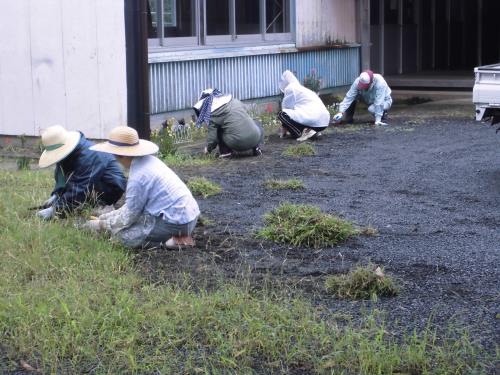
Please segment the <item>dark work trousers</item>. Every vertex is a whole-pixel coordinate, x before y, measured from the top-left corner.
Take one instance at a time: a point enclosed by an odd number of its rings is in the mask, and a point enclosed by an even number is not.
[[[217,130],[217,137],[218,141],[219,153],[221,155],[231,153],[234,151],[230,148],[224,143],[222,135],[223,133],[222,129],[219,127]]]
[[[290,118],[285,112],[281,111],[278,114],[278,118],[281,122],[283,127],[291,134],[292,138],[297,138],[301,136],[303,129],[310,128],[318,132],[323,130],[328,127],[309,127],[299,123]]]
[[[358,99],[354,100],[353,101],[346,111],[344,113],[344,121],[347,123],[352,123],[353,121],[353,117],[355,112],[356,106]]]

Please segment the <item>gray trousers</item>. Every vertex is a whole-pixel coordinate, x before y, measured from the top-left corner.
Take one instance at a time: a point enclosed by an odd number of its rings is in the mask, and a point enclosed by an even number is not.
[[[116,233],[117,237],[125,246],[135,248],[155,247],[174,236],[178,236],[191,235],[198,221],[198,217],[192,221],[185,224],[175,224],[167,222],[162,218],[149,215],[146,214],[141,216],[134,224]]]

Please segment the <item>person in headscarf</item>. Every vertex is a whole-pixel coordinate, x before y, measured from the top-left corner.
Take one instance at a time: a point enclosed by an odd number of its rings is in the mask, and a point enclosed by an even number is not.
[[[357,101],[360,100],[368,105],[368,110],[374,117],[374,122],[376,126],[387,126],[388,124],[384,122],[387,112],[392,106],[391,90],[382,75],[374,73],[370,70],[366,70],[360,74],[360,76],[356,78],[339,107],[339,112],[334,117],[334,122],[339,122],[352,123]]]
[[[193,107],[197,116],[196,127],[201,127],[203,123],[207,124],[208,131],[207,136],[207,142],[204,152],[209,153],[219,146],[219,157],[223,158],[232,156],[236,152],[252,151],[253,155],[257,156],[262,154],[261,147],[264,135],[264,131],[260,123],[252,119],[247,112],[243,103],[229,94],[223,94],[217,89],[206,89],[201,94],[198,101]]]
[[[286,69],[282,74],[279,84],[280,89],[284,95],[282,102],[282,109],[278,114],[278,119],[281,121],[284,133],[288,132],[291,136],[299,141],[305,141],[328,127],[330,120],[330,115],[327,109],[319,97],[316,93],[300,84],[298,80],[292,72]]]
[[[59,213],[70,212],[80,207],[85,203],[101,205],[111,205],[116,203],[121,197],[126,187],[126,179],[117,161],[113,156],[99,153],[88,149],[94,144],[85,138],[82,132],[74,131],[68,131],[59,124],[48,128],[41,134],[41,142],[44,148],[39,160],[39,168],[45,168],[55,164],[55,186],[49,199],[44,202],[37,214],[40,218],[49,219]]]
[[[124,168],[129,169],[129,176],[125,196],[125,204],[118,209],[101,215],[96,219],[87,221],[83,227],[92,231],[107,231],[120,241],[126,246],[134,248],[159,247],[174,249],[194,245],[192,234],[197,222],[200,212],[198,205],[188,188],[178,176],[158,158],[153,155],[158,152],[158,147],[155,143],[139,138],[136,130],[126,126],[113,128],[108,137],[108,141],[92,146],[91,150],[98,151],[104,155],[113,154]]]

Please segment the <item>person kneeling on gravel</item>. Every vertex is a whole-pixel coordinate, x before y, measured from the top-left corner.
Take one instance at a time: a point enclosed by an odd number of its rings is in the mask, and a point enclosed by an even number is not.
[[[126,185],[126,179],[119,165],[114,156],[102,154],[88,149],[94,144],[85,138],[82,132],[74,131],[68,131],[59,124],[48,128],[41,134],[41,142],[44,148],[39,160],[39,168],[45,168],[55,164],[55,186],[49,199],[45,201],[36,215],[44,219],[50,219],[57,214],[70,212],[80,208],[85,204],[110,205],[115,204],[124,193]]]
[[[261,146],[265,132],[259,122],[253,120],[247,112],[242,102],[228,94],[223,94],[217,89],[207,89],[202,92],[198,101],[193,107],[197,117],[196,125],[199,129],[204,122],[208,125],[207,144],[204,151],[207,155],[218,146],[219,150],[219,157],[223,158],[230,157],[236,152],[242,152],[251,150],[254,156],[262,155]]]
[[[298,141],[304,141],[316,135],[320,132],[328,127],[330,120],[330,115],[324,104],[316,93],[309,89],[301,85],[297,78],[288,69],[282,73],[278,88],[285,94],[282,101],[282,109],[278,114],[278,118],[282,124],[282,138],[288,133]]]
[[[108,141],[92,146],[92,150],[113,154],[125,169],[129,169],[129,176],[125,196],[125,203],[121,208],[101,215],[96,219],[85,222],[83,228],[95,231],[107,231],[117,238],[126,246],[136,248],[152,246],[157,246],[175,249],[185,246],[194,246],[192,234],[197,222],[200,212],[198,205],[188,188],[175,173],[153,154],[157,154],[158,146],[152,142],[139,138],[135,129],[125,126],[115,128],[109,133]]]
[[[388,124],[384,122],[387,112],[392,106],[391,90],[382,76],[374,73],[370,70],[366,70],[360,74],[353,83],[339,107],[339,112],[334,117],[334,122],[353,123],[353,117],[358,99],[364,102],[368,105],[368,110],[375,118],[375,126],[387,126]]]

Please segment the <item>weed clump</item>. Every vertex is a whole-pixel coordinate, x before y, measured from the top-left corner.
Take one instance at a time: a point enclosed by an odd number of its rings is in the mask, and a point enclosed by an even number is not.
[[[201,196],[204,198],[215,195],[221,192],[221,187],[217,184],[214,183],[203,177],[196,177],[188,180],[187,185],[193,194],[194,195]]]
[[[287,243],[297,246],[303,246],[317,248],[325,246],[333,246],[341,242],[358,233],[351,223],[334,216],[324,213],[317,207],[309,205],[297,205],[289,203],[284,203],[276,209],[264,215],[266,226],[258,232],[258,236],[279,243]]]
[[[333,276],[328,277],[325,282],[325,287],[328,292],[344,299],[368,299],[377,296],[393,296],[399,294],[399,289],[391,278],[385,275],[380,267],[376,267],[372,263],[364,267],[357,267],[355,270],[343,275]]]
[[[24,156],[17,159],[17,169],[22,171],[23,170],[30,170],[30,159]]]
[[[308,143],[300,143],[302,144],[294,145],[290,146],[285,149],[283,153],[284,156],[297,157],[308,156],[312,156],[316,155],[316,151],[314,146]]]
[[[273,180],[267,180],[264,184],[265,188],[269,189],[280,190],[297,190],[304,189],[305,187],[302,181],[298,179],[281,180],[277,180],[271,179]]]

